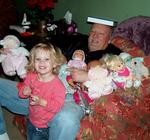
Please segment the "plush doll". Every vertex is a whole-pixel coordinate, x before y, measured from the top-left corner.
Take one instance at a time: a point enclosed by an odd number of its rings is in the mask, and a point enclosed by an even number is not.
[[[83,83],[88,89],[88,94],[91,99],[96,99],[104,95],[108,95],[108,94],[112,93],[113,89],[112,83],[112,79],[111,74],[110,76],[108,70],[100,66],[96,66],[96,67],[91,68],[88,73],[88,76],[89,80]]]
[[[26,71],[25,67],[28,62],[27,57],[25,56],[29,56],[29,54],[28,50],[23,47],[20,47],[20,42],[18,38],[16,36],[12,35],[9,35],[5,36],[3,40],[0,41],[0,44],[4,47],[2,48],[7,49],[7,54],[0,54],[0,62],[2,63],[2,67],[5,74],[9,76],[13,76],[17,74],[20,78],[24,78],[26,75]]]
[[[105,62],[106,66],[109,70],[110,71],[114,82],[117,86],[118,88],[122,88],[124,89],[133,87],[137,88],[141,85],[141,81],[135,77],[129,67],[127,66],[126,65],[124,61],[121,57],[122,56],[114,55],[108,55],[104,56],[105,58]]]

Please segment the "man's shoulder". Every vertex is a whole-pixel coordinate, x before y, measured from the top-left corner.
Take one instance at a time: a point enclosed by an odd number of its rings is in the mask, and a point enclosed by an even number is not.
[[[110,43],[106,49],[105,48],[105,53],[109,53],[118,55],[123,51],[121,50],[117,47],[114,45]]]
[[[89,62],[94,60],[98,60],[104,55],[108,53],[110,54],[114,54],[118,55],[122,52],[119,48],[114,45],[110,43],[109,45],[108,43],[108,47],[104,50],[99,50],[87,53],[86,58],[86,63],[90,63]]]

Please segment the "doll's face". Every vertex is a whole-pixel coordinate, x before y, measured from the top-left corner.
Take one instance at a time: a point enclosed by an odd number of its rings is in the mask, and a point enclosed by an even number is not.
[[[123,70],[124,66],[124,63],[122,62],[120,62],[116,64],[112,69],[112,71],[117,72]]]
[[[84,59],[84,55],[83,51],[77,50],[74,54],[73,59],[75,60],[79,60],[83,61]]]
[[[7,40],[9,41],[5,42],[5,44],[4,48],[13,49],[17,47],[16,42],[12,40]]]

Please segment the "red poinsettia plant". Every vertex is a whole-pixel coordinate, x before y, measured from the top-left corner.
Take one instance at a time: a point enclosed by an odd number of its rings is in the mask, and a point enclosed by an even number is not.
[[[51,15],[52,17],[52,10],[55,6],[55,4],[57,0],[27,0],[26,2],[26,6],[25,11],[30,20],[32,24],[37,24],[38,22],[38,21],[47,19],[48,17],[49,19]]]
[[[27,6],[33,8],[37,7],[38,6],[41,10],[45,10],[47,8],[54,8],[55,4],[56,1],[54,0],[27,0]]]

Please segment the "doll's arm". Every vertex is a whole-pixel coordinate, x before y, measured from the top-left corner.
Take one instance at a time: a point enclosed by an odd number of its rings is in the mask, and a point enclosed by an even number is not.
[[[6,57],[6,55],[2,54],[0,54],[0,64]]]
[[[14,50],[14,53],[19,54],[23,54],[25,56],[29,56],[29,51],[23,47],[20,47],[16,49],[16,53]]]
[[[71,75],[67,75],[66,78],[66,79],[68,83],[71,87],[75,88],[75,84],[73,80]]]

